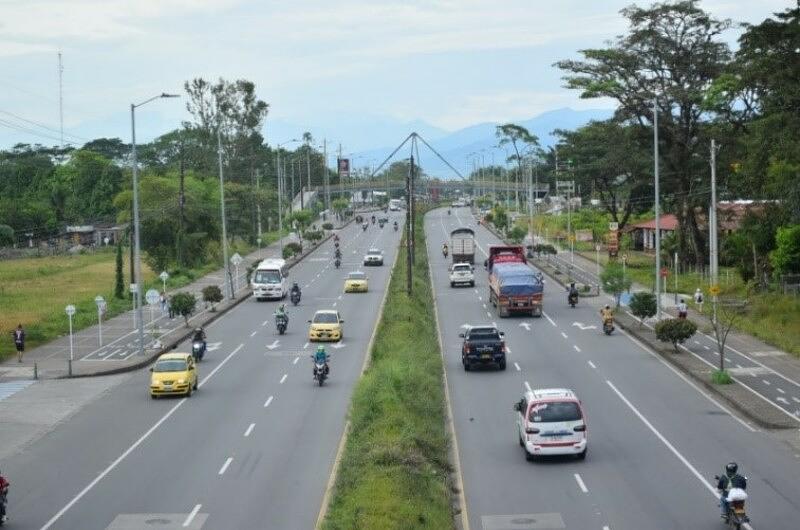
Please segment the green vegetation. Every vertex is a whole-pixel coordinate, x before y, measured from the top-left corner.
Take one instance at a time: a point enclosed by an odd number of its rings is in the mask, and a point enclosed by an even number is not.
[[[171,307],[176,314],[184,317],[185,324],[188,326],[188,317],[194,312],[196,305],[196,299],[193,294],[185,292],[178,292],[171,296],[170,303]]]
[[[617,308],[619,306],[621,293],[631,287],[631,280],[624,275],[621,265],[615,262],[611,262],[603,269],[600,275],[600,280],[604,291],[614,296]]]
[[[202,289],[202,295],[203,301],[211,304],[211,311],[214,312],[215,310],[215,304],[221,302],[223,299],[223,295],[221,290],[219,286],[215,285],[208,285]]]
[[[656,338],[661,341],[671,343],[676,353],[678,352],[678,346],[693,336],[697,330],[696,324],[690,320],[686,319],[669,319],[658,322],[655,327]]]
[[[725,370],[716,370],[711,374],[711,379],[714,384],[725,385],[732,384],[733,380],[729,373]]]
[[[657,312],[657,301],[654,293],[643,291],[633,293],[629,304],[632,314],[636,317],[640,319],[640,327],[644,319],[654,317]]]
[[[426,252],[418,252],[413,272],[413,295],[406,295],[406,254],[401,250],[389,287],[388,295],[372,352],[372,364],[356,387],[350,413],[352,425],[337,477],[333,498],[323,528],[329,530],[364,528],[390,530],[424,529],[439,530],[453,527],[449,490],[442,360],[438,345]],[[416,238],[418,249],[425,249],[423,223],[420,216]]]
[[[302,244],[295,242],[290,242],[285,244],[283,248],[282,255],[284,259],[288,259],[293,256],[302,252]]]

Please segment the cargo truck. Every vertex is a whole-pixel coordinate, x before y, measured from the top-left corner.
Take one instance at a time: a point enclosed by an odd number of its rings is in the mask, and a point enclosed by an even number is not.
[[[490,245],[489,250],[489,256],[486,262],[489,275],[489,300],[496,309],[499,317],[507,317],[513,314],[526,314],[538,317],[542,315],[543,291],[543,276],[528,265],[524,255],[524,247],[517,245]]]
[[[452,231],[450,235],[450,252],[452,256],[453,264],[460,263],[465,263],[474,264],[475,249],[474,230],[467,228],[459,228]]]

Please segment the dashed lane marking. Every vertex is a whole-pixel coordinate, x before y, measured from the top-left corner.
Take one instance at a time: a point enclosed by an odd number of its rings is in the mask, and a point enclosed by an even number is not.
[[[591,368],[596,369],[596,365],[590,360],[588,361],[587,362]]]
[[[201,504],[197,504],[188,515],[182,525],[184,527],[189,527],[194,519],[201,508],[202,506]]]
[[[220,469],[218,473],[219,476],[223,475],[230,465],[233,460],[232,456],[227,458],[227,459]]]
[[[251,423],[244,433],[244,437],[249,437],[255,426],[255,423]]]
[[[581,350],[577,345],[573,345],[573,347],[577,352],[581,352]]]
[[[269,406],[273,400],[274,396],[269,396],[269,397],[265,402],[263,406],[265,408]]]
[[[580,474],[576,473],[575,472],[574,477],[579,487],[583,493],[588,493],[588,489],[585,484],[580,475]]]
[[[514,362],[514,365],[517,371],[521,371],[521,369],[519,365],[517,364],[519,363]]]

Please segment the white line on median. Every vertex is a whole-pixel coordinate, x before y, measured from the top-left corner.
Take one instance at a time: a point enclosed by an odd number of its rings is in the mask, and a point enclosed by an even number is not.
[[[253,331],[250,335],[251,338],[255,336],[257,332],[255,331]]]
[[[263,406],[265,408],[269,406],[273,400],[273,396],[269,396],[269,397],[266,401]]]
[[[262,326],[267,326],[269,322],[269,320],[265,320],[262,324]]]
[[[297,356],[293,362],[293,364],[295,364],[296,365],[300,358],[299,355],[298,358]]]
[[[231,463],[233,459],[232,457],[229,457],[220,469],[218,473],[218,475],[223,475],[228,468]]]
[[[582,491],[584,493],[588,493],[588,489],[585,484],[580,475],[580,474],[576,473],[575,472],[574,477],[578,485]]]
[[[770,382],[764,379],[762,379],[762,381],[765,385],[769,386],[770,384]]]
[[[202,506],[201,504],[197,504],[190,513],[189,513],[182,526],[185,527],[189,527]]]
[[[519,363],[514,362],[514,365],[517,371],[521,371],[521,369],[519,365],[517,364]]]
[[[308,342],[306,342],[303,347],[303,349],[307,349],[310,343]]]
[[[590,360],[588,361],[587,361],[591,368],[595,369],[597,368],[595,364]]]
[[[251,433],[255,426],[255,423],[251,423],[247,429],[244,434],[244,437],[248,437]]]
[[[580,348],[576,345],[573,345],[573,347],[577,352],[581,352]]]
[[[280,382],[280,384],[283,384],[287,378],[288,376],[288,374],[284,374],[281,379]]]
[[[785,394],[785,391],[783,389],[779,388],[776,387],[776,389],[779,393],[784,394]]]

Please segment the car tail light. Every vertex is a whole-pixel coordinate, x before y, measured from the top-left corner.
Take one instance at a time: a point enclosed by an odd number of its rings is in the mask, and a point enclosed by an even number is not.
[[[540,431],[541,430],[531,427],[527,427],[524,431],[528,434],[538,434]]]
[[[574,429],[575,432],[583,432],[586,430],[586,426],[585,424],[583,425],[575,426]]]
[[[500,347],[500,352],[502,353],[506,353],[506,347],[505,342],[501,342]]]

